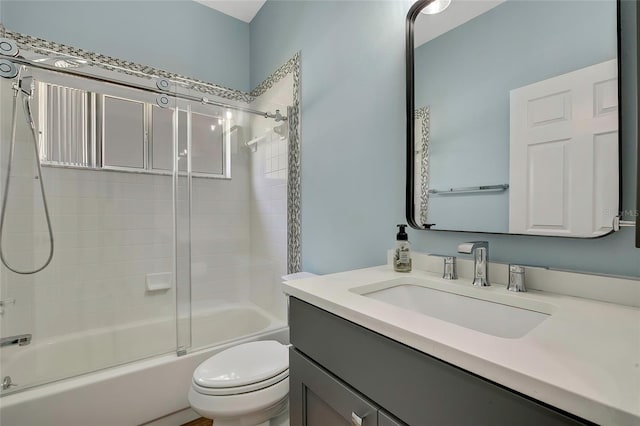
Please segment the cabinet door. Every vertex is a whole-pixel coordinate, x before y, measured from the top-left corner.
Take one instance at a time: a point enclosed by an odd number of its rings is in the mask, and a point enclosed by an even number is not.
[[[406,426],[405,424],[398,420],[388,413],[382,410],[378,410],[378,426]]]
[[[332,376],[326,371],[293,348],[290,348],[290,426],[378,426],[378,407]],[[395,423],[385,423],[386,426],[391,426]]]

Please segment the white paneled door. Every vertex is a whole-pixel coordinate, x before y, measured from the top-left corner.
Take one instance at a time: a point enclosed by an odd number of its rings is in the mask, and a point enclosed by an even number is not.
[[[618,214],[619,196],[618,136],[618,97],[617,60],[611,60],[510,91],[510,178],[509,233],[585,237],[593,237],[611,232],[614,217]]]

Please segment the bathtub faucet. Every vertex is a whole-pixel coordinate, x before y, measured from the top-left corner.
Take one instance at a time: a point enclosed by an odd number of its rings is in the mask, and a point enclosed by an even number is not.
[[[32,334],[24,334],[20,335],[13,336],[0,338],[0,347],[2,347],[14,345],[25,346],[31,343],[32,338]]]

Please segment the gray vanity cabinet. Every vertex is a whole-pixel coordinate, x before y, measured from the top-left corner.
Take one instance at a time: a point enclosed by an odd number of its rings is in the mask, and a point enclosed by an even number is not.
[[[393,419],[388,413],[381,412],[379,407],[357,392],[352,389],[292,347],[290,353],[290,416],[292,425],[319,426],[400,426],[403,424]]]
[[[290,335],[293,346],[290,351],[290,409],[292,426],[336,426],[343,425],[358,426],[360,418],[363,426],[396,426],[405,424],[413,426],[533,426],[588,425],[593,423],[578,418],[508,389],[362,327],[291,296],[289,305]]]

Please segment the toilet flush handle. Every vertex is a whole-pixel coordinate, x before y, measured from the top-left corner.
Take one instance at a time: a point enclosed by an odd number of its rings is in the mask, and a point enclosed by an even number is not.
[[[351,422],[353,426],[362,426],[363,424],[363,417],[358,416],[355,412],[352,412],[351,415]]]

